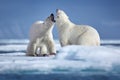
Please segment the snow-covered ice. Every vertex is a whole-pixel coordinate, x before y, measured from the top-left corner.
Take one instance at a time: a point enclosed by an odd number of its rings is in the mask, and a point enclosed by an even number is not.
[[[106,47],[102,46],[98,47],[78,46],[76,45],[68,46],[61,48],[59,44],[60,43],[56,41],[56,47],[58,51],[57,55],[56,56],[44,57],[26,57],[24,52],[19,52],[25,50],[27,45],[1,45],[0,47],[0,51],[19,51],[15,53],[11,53],[3,54],[5,53],[0,54],[0,73],[15,73],[23,70],[24,71],[28,70],[29,73],[29,70],[35,70],[37,72],[41,71],[46,72],[54,72],[54,70],[58,70],[59,72],[59,69],[67,72],[73,71],[71,72],[78,71],[82,71],[86,69],[97,70],[110,71],[114,68],[112,67],[120,64],[120,50]],[[15,42],[17,42],[16,40]]]
[[[78,74],[85,75],[104,74],[108,74],[112,75],[113,74],[119,76],[120,74],[120,47],[117,48],[108,46],[103,46],[95,47],[85,46],[71,45],[73,46],[60,47],[60,45],[58,41],[56,41],[56,47],[58,52],[56,56],[42,57],[31,57],[25,56],[25,53],[28,41],[26,41],[25,44],[17,44],[10,44],[9,42],[9,45],[0,45],[0,74],[38,74],[50,74],[52,73],[57,74],[61,73],[66,74]]]

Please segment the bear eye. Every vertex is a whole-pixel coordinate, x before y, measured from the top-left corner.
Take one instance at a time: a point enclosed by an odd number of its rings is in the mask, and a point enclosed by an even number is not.
[[[56,17],[59,18],[59,16]]]

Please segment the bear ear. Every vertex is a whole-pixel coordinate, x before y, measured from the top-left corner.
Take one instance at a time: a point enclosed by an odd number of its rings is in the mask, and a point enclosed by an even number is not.
[[[60,11],[61,11],[63,10],[57,9],[56,8],[56,13]]]

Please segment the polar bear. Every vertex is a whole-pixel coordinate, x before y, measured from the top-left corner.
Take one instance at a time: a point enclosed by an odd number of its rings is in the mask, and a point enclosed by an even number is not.
[[[93,27],[86,25],[77,25],[70,21],[68,16],[67,15],[63,10],[57,9],[56,12],[56,25],[58,29],[58,32],[61,46],[72,45],[78,45],[93,46],[99,46],[100,44],[100,38],[98,33]]]
[[[52,32],[55,21],[54,19],[54,15],[52,13],[44,22],[42,21],[38,21],[33,24],[30,30],[30,41],[27,48],[27,52],[26,55],[29,56],[42,56],[51,55],[55,55],[56,51],[55,44],[53,38]]]

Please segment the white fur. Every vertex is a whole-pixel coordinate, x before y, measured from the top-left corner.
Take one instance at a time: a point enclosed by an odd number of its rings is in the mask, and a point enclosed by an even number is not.
[[[27,48],[27,54],[25,55],[32,56],[37,56],[43,54],[45,54],[56,53],[55,44],[53,38],[52,31],[54,24],[55,23],[50,20],[52,19],[48,19],[51,17],[48,17],[44,22],[42,21],[38,21],[33,24],[30,30],[30,41]],[[39,52],[38,50],[39,48]]]
[[[61,44],[61,46],[72,45],[79,45],[94,46],[99,46],[100,44],[100,38],[98,33],[93,27],[86,25],[77,25],[71,22],[65,12],[61,10],[57,10],[56,15],[56,24],[58,29],[60,42]]]

